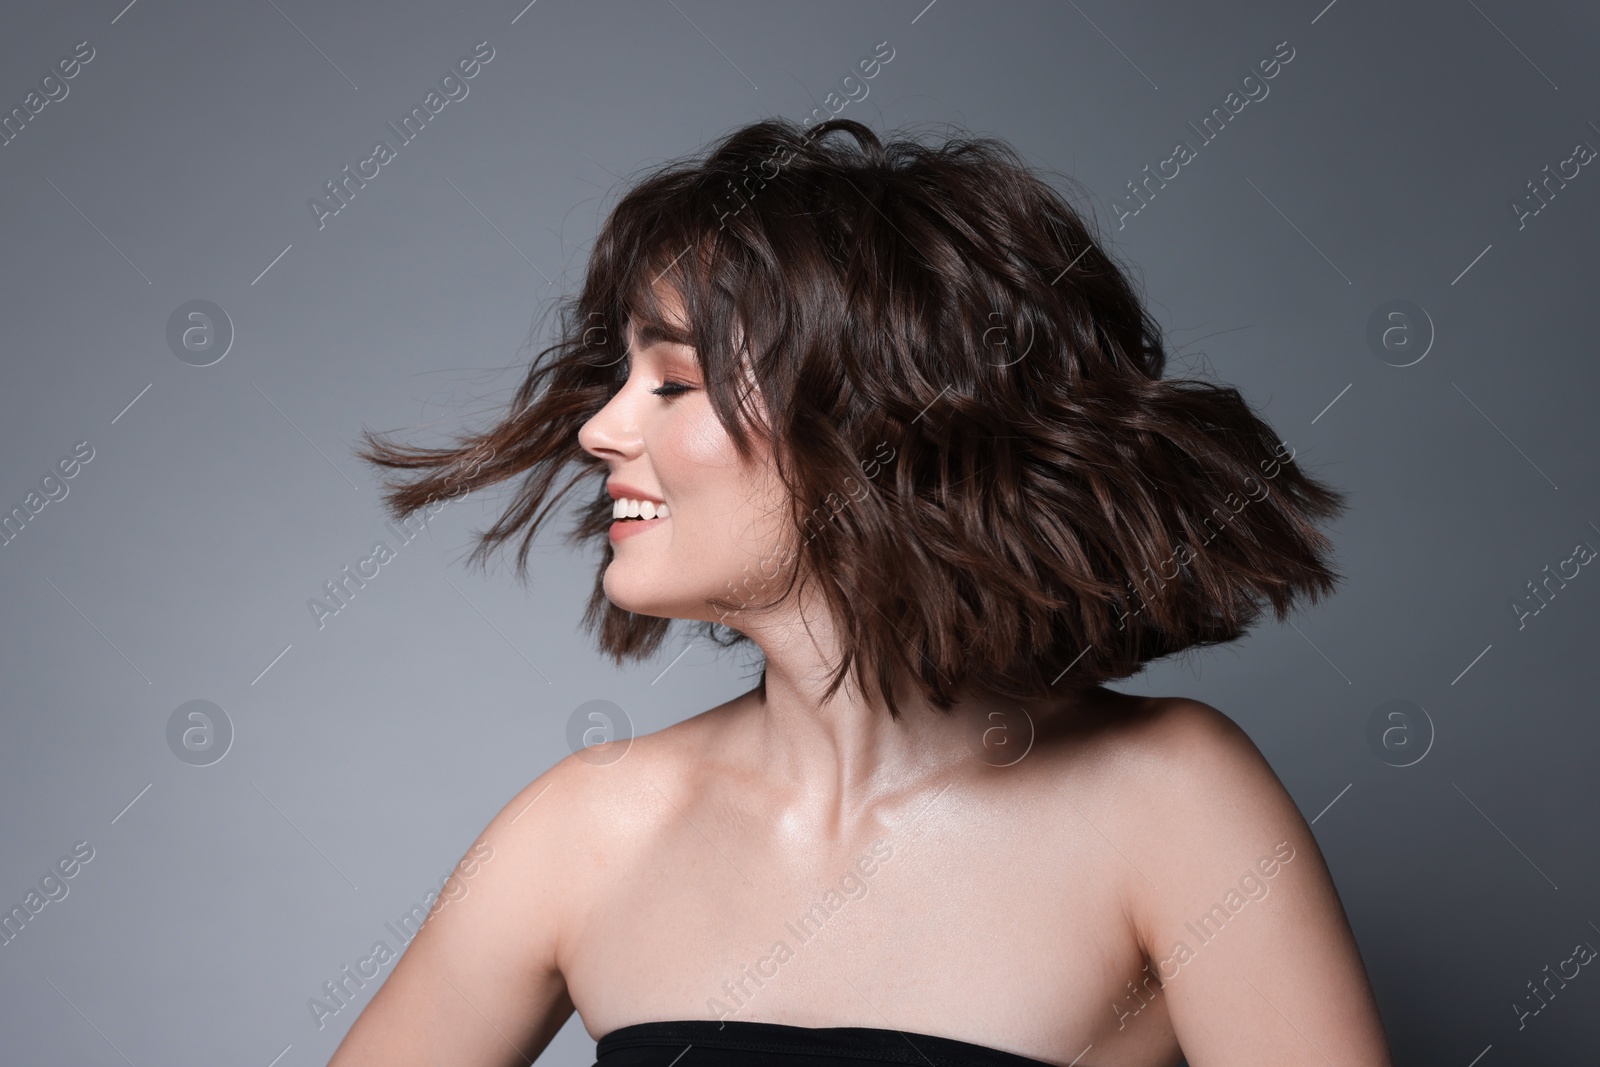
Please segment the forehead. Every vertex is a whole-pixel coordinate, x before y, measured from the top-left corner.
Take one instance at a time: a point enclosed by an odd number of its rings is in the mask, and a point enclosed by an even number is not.
[[[624,331],[634,348],[650,348],[659,345],[692,346],[683,298],[673,286],[658,280],[645,291],[635,291],[632,312],[625,318]]]
[[[680,340],[681,334],[669,330],[654,322],[647,320],[637,320],[630,317],[627,324],[628,329],[633,339],[633,345],[637,348],[648,348],[663,344],[687,346],[687,342]]]

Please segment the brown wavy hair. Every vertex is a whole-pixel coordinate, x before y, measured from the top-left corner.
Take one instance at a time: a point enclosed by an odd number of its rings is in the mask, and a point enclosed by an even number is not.
[[[581,499],[568,541],[605,546],[583,624],[617,664],[655,653],[672,620],[627,612],[606,600],[600,578],[611,557],[605,463],[580,448],[577,431],[624,384],[628,322],[695,349],[713,410],[743,457],[760,434],[792,495],[797,564],[780,583],[760,573],[711,603],[732,614],[784,599],[799,581],[816,581],[843,645],[829,694],[851,673],[897,717],[896,679],[913,678],[931,704],[948,711],[968,684],[1023,702],[1130,676],[1154,658],[1239,639],[1269,603],[1282,620],[1301,596],[1315,602],[1339,581],[1317,522],[1343,512],[1344,495],[1311,478],[1233,386],[1192,378],[1166,378],[1162,331],[1086,220],[1003,141],[962,135],[931,146],[905,134],[884,142],[862,123],[839,118],[811,126],[771,118],[735,130],[699,157],[665,164],[631,185],[601,227],[579,292],[560,301],[556,342],[538,353],[500,422],[442,449],[395,445],[363,428],[362,460],[422,475],[384,484],[385,508],[398,520],[435,501],[520,476],[517,495],[489,530],[477,532],[471,563],[521,533],[516,570],[525,581],[532,539],[574,489]],[[725,621],[695,624],[725,648],[750,639]],[[681,299],[687,330],[664,317],[658,284]],[[747,393],[753,378],[771,422],[758,417]]]

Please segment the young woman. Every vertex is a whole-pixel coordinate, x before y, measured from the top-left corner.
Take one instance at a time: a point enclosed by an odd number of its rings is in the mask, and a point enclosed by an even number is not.
[[[1270,603],[1278,616],[1335,588],[1318,522],[1341,511],[1341,495],[1311,478],[1232,387],[1167,377],[1159,328],[1080,216],[1001,142],[888,143],[849,119],[804,128],[774,119],[734,132],[702,159],[665,166],[631,188],[601,229],[581,293],[563,306],[562,337],[535,360],[504,421],[445,450],[399,446],[367,434],[364,458],[417,476],[386,488],[397,518],[442,498],[520,476],[520,493],[475,549],[475,561],[520,532],[522,570],[533,536],[572,490],[580,493],[574,540],[607,546],[585,621],[617,662],[657,652],[673,619],[759,650],[765,665],[755,689],[655,734],[575,753],[540,775],[487,826],[469,890],[440,903],[336,1052],[332,1067],[527,1064],[576,1010],[598,1043],[600,1065],[912,1063],[1124,1067],[1391,1063],[1378,1013],[1338,896],[1305,820],[1249,738],[1219,710],[1193,699],[1130,695],[1105,687],[1155,658],[1239,638]]]

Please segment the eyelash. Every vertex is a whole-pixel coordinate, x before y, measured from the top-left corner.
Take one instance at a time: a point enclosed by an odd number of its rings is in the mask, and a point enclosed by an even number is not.
[[[666,398],[675,397],[692,390],[692,387],[684,383],[671,381],[666,381],[660,386],[650,391],[654,394]]]

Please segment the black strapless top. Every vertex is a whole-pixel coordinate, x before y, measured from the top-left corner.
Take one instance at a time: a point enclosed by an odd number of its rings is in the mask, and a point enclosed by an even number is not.
[[[857,1027],[816,1028],[763,1022],[700,1020],[637,1023],[614,1030],[598,1040],[596,1067],[689,1067],[834,1067],[838,1065],[891,1063],[929,1067],[1055,1067],[1042,1061],[955,1039],[889,1029]]]

